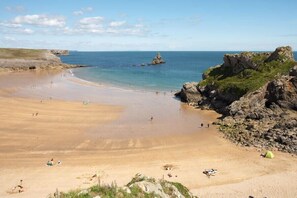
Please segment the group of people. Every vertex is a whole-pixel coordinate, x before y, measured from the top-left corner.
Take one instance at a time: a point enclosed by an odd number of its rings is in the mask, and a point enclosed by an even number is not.
[[[54,164],[54,159],[53,158],[49,161],[48,161],[46,165],[49,166],[54,166],[55,162]],[[60,165],[61,163],[61,161],[59,161],[58,160],[57,165]]]
[[[211,127],[210,126],[209,122],[207,125],[207,128]],[[201,126],[201,129],[204,125],[202,122],[200,126]]]
[[[39,113],[37,111],[36,113],[32,113],[32,116],[38,116]]]

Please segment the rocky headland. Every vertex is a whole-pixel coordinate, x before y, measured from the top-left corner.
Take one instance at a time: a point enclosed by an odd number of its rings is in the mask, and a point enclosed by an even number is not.
[[[82,66],[62,63],[58,56],[64,55],[68,55],[70,53],[66,50],[59,50],[27,49],[5,48],[0,48],[0,71],[22,71],[29,70],[52,69],[63,69],[80,67]]]
[[[245,146],[254,146],[260,148],[265,148],[274,149],[297,154],[297,64],[294,59],[291,46],[277,48],[273,53],[263,53],[245,52],[238,54],[226,54],[224,57],[224,63],[209,69],[202,76],[203,80],[197,83],[195,82],[184,84],[180,92],[176,93],[176,96],[180,97],[182,101],[202,109],[212,109],[222,114],[222,118],[216,123],[220,126],[220,130],[230,139],[235,142]]]

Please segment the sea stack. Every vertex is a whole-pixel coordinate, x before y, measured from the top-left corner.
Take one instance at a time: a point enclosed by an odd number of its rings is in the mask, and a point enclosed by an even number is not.
[[[160,64],[164,64],[165,62],[162,58],[160,53],[158,52],[156,56],[152,61],[152,65]]]

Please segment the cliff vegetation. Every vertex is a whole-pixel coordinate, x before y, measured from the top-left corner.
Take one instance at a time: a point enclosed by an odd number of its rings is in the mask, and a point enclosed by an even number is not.
[[[231,140],[245,146],[254,146],[259,148],[274,149],[297,154],[297,64],[294,59],[291,46],[277,48],[273,53],[264,52],[266,53],[245,52],[238,54],[226,54],[224,57],[224,64],[209,68],[203,75],[203,80],[197,83],[195,82],[184,84],[182,90],[176,94],[183,101],[202,109],[212,109],[222,114],[222,118],[217,123],[221,131]]]
[[[83,190],[75,190],[65,193],[61,192],[61,193],[57,192],[52,195],[49,195],[49,197],[72,198],[115,198],[119,197],[124,198],[175,198],[173,197],[180,198],[195,198],[186,187],[179,183],[175,182],[171,182],[164,180],[160,180],[158,181],[153,178],[147,177],[140,174],[136,174],[128,184],[122,187],[118,187],[115,182],[110,185],[105,184],[103,185],[99,183],[87,189]]]

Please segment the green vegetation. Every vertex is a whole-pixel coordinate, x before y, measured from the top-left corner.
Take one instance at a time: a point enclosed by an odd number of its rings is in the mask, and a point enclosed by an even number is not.
[[[176,187],[177,190],[186,198],[191,198],[190,192],[188,188],[187,188],[181,184],[177,182],[171,182],[165,181],[161,181],[161,185],[165,193],[169,195],[171,197],[175,197],[174,194],[174,190],[172,186]],[[170,184],[172,185],[167,185]]]
[[[67,192],[69,193],[62,193],[60,194],[60,198],[92,198],[97,196],[98,195],[102,198],[119,198],[117,197],[124,198],[157,198],[161,197],[153,193],[147,193],[137,186],[133,186],[129,188],[130,192],[129,193],[121,188],[117,188],[116,186],[103,185],[105,186],[94,186],[90,188],[84,193],[81,193],[83,192],[78,190]]]
[[[202,80],[199,84],[201,86],[206,86],[204,85],[212,86],[216,89],[222,94],[226,93],[234,95],[235,98],[238,99],[245,94],[249,92],[257,90],[259,88],[269,81],[275,79],[275,77],[280,75],[287,74],[292,67],[297,63],[293,61],[288,61],[284,62],[280,61],[273,61],[266,63],[263,61],[268,57],[262,54],[260,54],[253,57],[252,59],[258,66],[257,70],[249,69],[245,69],[238,73],[234,73],[231,67],[215,67],[211,68],[205,72],[206,79]]]
[[[168,182],[171,184],[175,186],[182,195],[186,198],[191,198],[189,189],[184,186],[180,183],[176,182]]]
[[[170,182],[165,180],[161,180],[158,182],[153,178],[149,178],[138,174],[124,187],[118,187],[114,182],[110,185],[96,185],[89,188],[85,190],[76,190],[65,193],[59,193],[59,198],[92,198],[98,196],[102,198],[157,198],[161,198],[162,193],[174,198],[182,195],[187,198],[193,197],[187,188],[181,184],[176,182]],[[151,183],[156,189],[146,190],[144,191],[141,186],[146,185],[144,184]],[[53,198],[56,196],[48,196]],[[152,187],[147,187],[150,188]]]
[[[137,182],[146,181],[144,180],[151,182],[152,183],[156,183],[156,180],[154,178],[150,178],[144,177],[140,175],[137,174],[136,176],[132,178],[132,180],[126,185],[129,186]]]
[[[45,51],[46,53],[46,50],[30,49],[20,49],[4,48],[0,48],[0,59],[15,59],[19,58],[24,59],[30,59],[28,60],[34,59],[38,59],[43,58],[44,54]]]
[[[254,54],[254,56],[252,58],[252,62],[253,62],[258,65],[261,65],[263,62],[264,64],[264,62],[269,56],[266,54],[260,53],[258,54]]]

